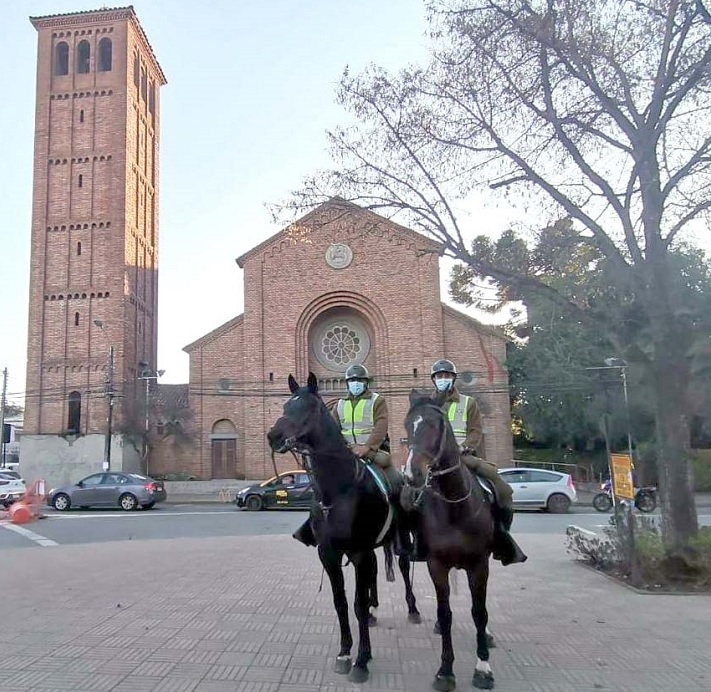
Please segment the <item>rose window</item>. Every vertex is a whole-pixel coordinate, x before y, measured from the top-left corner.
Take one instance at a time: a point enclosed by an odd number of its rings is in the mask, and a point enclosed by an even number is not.
[[[321,351],[324,357],[329,361],[338,365],[346,365],[357,359],[362,350],[360,337],[354,329],[346,325],[338,325],[329,328],[323,335],[321,341]]]

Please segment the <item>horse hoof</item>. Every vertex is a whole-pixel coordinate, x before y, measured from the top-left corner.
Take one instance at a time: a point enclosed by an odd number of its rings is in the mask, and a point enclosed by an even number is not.
[[[479,689],[494,689],[494,678],[492,673],[490,672],[485,673],[480,671],[475,671],[472,681],[473,686]]]
[[[350,672],[352,662],[350,656],[338,656],[335,662],[334,667],[334,672],[338,674],[344,675]]]
[[[456,679],[454,675],[437,675],[434,679],[432,687],[439,692],[450,692],[456,688]]]
[[[441,635],[441,631],[439,623],[439,621],[436,621],[433,632],[436,635]]]
[[[375,627],[377,624],[377,617],[371,613],[370,612],[367,619],[367,623],[369,627]]]
[[[496,642],[493,635],[487,632],[486,635],[486,640],[487,646],[489,649],[496,648],[497,646]]]
[[[419,624],[423,621],[419,612],[415,612],[413,613],[409,613],[408,616],[408,622],[414,624]]]
[[[359,684],[367,681],[369,677],[369,672],[367,668],[356,665],[354,665],[351,669],[348,675],[348,680],[353,683]]]

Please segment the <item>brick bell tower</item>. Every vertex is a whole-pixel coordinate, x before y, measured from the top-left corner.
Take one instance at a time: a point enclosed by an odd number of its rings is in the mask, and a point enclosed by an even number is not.
[[[70,463],[82,458],[96,465],[86,471],[99,470],[102,457],[102,438],[107,432],[107,384],[110,378],[115,392],[113,431],[120,434],[143,404],[137,384],[137,366],[141,360],[156,368],[157,341],[159,92],[166,79],[132,7],[127,7],[29,18],[38,33],[38,45],[26,404],[24,431],[27,438],[23,458],[34,464],[39,458]],[[112,468],[121,468],[121,446],[114,439]],[[109,378],[109,355],[113,350],[113,368]]]

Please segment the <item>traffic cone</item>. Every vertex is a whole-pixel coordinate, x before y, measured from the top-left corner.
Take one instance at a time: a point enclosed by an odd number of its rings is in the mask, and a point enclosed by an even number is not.
[[[11,505],[9,511],[10,521],[14,524],[24,524],[29,522],[33,519],[32,512],[28,504],[21,500],[20,500]]]

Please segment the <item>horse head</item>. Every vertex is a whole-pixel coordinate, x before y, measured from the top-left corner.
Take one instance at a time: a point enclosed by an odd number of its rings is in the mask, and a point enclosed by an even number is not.
[[[410,407],[405,419],[409,451],[405,472],[408,479],[417,487],[424,485],[430,475],[438,473],[457,463],[459,459],[457,443],[443,406],[447,396],[446,391],[435,396],[413,389],[409,395]]]

